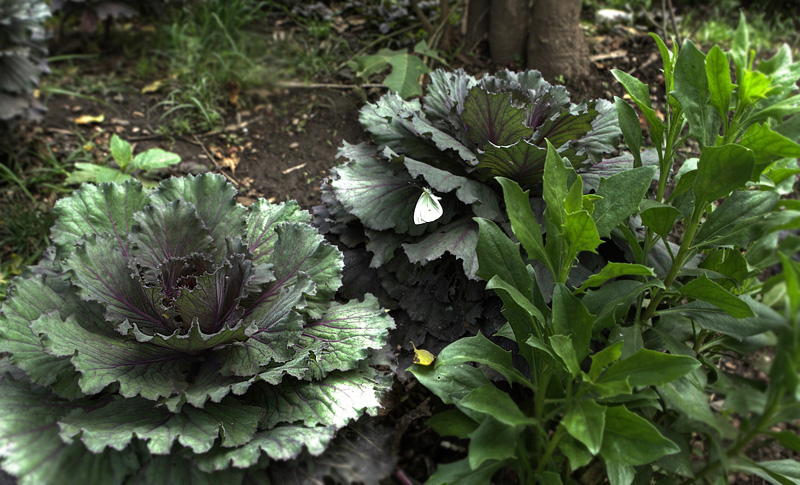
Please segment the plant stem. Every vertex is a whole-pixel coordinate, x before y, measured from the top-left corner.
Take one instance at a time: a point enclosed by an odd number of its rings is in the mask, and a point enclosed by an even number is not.
[[[695,208],[695,213],[692,218],[688,227],[677,255],[664,281],[665,289],[660,289],[656,292],[641,318],[638,322],[642,323],[652,318],[658,306],[664,298],[666,293],[685,263],[692,251],[690,248],[694,237],[700,223],[700,219],[705,211],[703,204],[702,208]]]
[[[540,461],[537,467],[536,472],[537,475],[542,473],[545,469],[551,457],[564,433],[564,427],[560,424],[556,429],[556,430],[553,436],[549,442],[545,452]]]

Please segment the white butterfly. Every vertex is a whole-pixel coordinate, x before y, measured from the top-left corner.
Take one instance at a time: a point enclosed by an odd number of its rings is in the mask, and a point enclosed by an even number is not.
[[[423,191],[418,200],[415,207],[413,218],[415,224],[419,225],[435,221],[443,215],[443,210],[439,201],[441,198],[433,194],[431,188],[423,188]]]

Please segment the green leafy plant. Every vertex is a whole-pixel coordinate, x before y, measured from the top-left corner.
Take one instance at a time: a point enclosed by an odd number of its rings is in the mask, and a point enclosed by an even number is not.
[[[390,90],[404,99],[422,95],[421,77],[431,71],[421,57],[433,58],[446,66],[446,63],[435,49],[431,49],[424,40],[417,43],[410,54],[407,49],[395,50],[387,48],[380,49],[376,54],[358,56],[347,63],[361,80],[366,81],[371,77],[391,68],[391,73],[382,80]]]
[[[450,342],[471,328],[473,332],[482,327],[493,333],[500,318],[476,275],[478,226],[472,219],[477,216],[503,223],[506,217],[501,209],[500,189],[491,177],[501,174],[541,193],[541,176],[546,152],[545,139],[549,140],[576,165],[588,170],[603,154],[613,150],[620,137],[614,105],[604,100],[571,104],[565,87],[548,84],[537,70],[516,74],[505,70],[478,80],[461,70],[450,72],[438,70],[431,73],[431,82],[422,100],[405,101],[392,92],[361,109],[360,120],[376,144],[346,145],[338,153],[346,162],[331,171],[332,179],[322,190],[324,206],[316,209],[322,230],[337,235],[339,242],[353,249],[352,258],[358,261],[348,288],[384,288],[389,298],[419,324],[406,326],[408,332],[417,332],[420,324],[441,341]],[[413,215],[419,199],[428,187],[439,200],[443,216],[427,223],[415,224]],[[406,345],[419,334],[396,334],[397,344]],[[602,166],[603,173],[614,173],[621,168],[610,163]]]
[[[153,188],[157,183],[150,178],[158,171],[179,163],[181,159],[178,155],[159,148],[153,148],[133,156],[132,146],[114,133],[110,141],[110,148],[111,156],[118,167],[100,165],[84,162],[75,162],[75,169],[64,182],[68,184],[78,184],[84,182],[92,182],[99,183],[110,182],[121,183],[136,178],[148,187]]]
[[[44,23],[50,14],[47,4],[44,0],[1,0],[0,5],[0,122],[5,123],[19,116],[29,117],[36,112],[36,103],[32,95],[43,73],[47,72]]]
[[[743,17],[732,49],[727,54],[715,47],[706,56],[689,41],[671,53],[658,36],[653,36],[662,53],[668,95],[666,120],[655,117],[648,86],[621,72],[615,73],[648,121],[659,157],[659,166],[642,166],[600,180],[597,192],[585,194],[581,175],[549,144],[544,171],[544,214],[533,214],[528,195],[513,181],[500,177],[514,241],[494,222],[479,218],[478,273],[500,297],[508,324],[496,336],[512,340],[526,365],[515,367],[511,354],[481,335],[463,339],[444,348],[430,367],[415,365],[408,370],[453,408],[429,421],[440,434],[470,439],[468,458],[441,466],[427,483],[487,483],[499,469],[509,464],[524,483],[594,483],[606,476],[611,484],[652,483],[718,483],[734,472],[756,475],[772,483],[792,483],[800,474],[800,465],[794,460],[756,461],[754,453],[767,439],[800,453],[795,433],[779,427],[800,418],[800,288],[798,282],[800,238],[792,234],[780,238],[780,230],[800,228],[800,208],[794,199],[780,199],[790,191],[798,173],[800,104],[795,83],[800,77],[800,63],[793,63],[787,47],[755,67],[749,52],[746,24]],[[627,240],[630,262],[609,262],[579,285],[567,286],[580,253],[597,251],[606,237]],[[633,108],[616,100],[624,139],[638,161],[643,138]],[[690,138],[700,146],[700,158],[684,161],[670,195],[665,192],[677,151]],[[746,378],[734,369],[754,362],[763,351],[772,357],[762,367],[767,379]],[[758,275],[777,263],[782,270],[763,282]],[[553,279],[552,299],[544,297],[544,274]],[[501,376],[499,384],[487,378],[482,368],[490,368]],[[727,59],[735,64],[736,84],[731,79]],[[678,239],[674,252],[667,238]],[[650,189],[655,171],[659,184]]]
[[[39,265],[28,268],[12,284],[0,315],[0,352],[9,357],[0,362],[0,446],[3,468],[25,483],[58,483],[65,476],[88,483],[241,483],[247,478],[266,481],[265,469],[271,461],[293,459],[305,449],[313,455],[321,454],[337,430],[365,412],[374,413],[387,383],[367,362],[371,349],[382,347],[393,321],[370,294],[362,301],[339,302],[331,300],[341,283],[342,255],[307,224],[311,217],[293,202],[272,205],[262,199],[246,208],[234,202],[235,189],[219,175],[204,174],[196,177],[170,178],[150,192],[134,179],[121,184],[84,185],[71,196],[56,203],[51,247]]]

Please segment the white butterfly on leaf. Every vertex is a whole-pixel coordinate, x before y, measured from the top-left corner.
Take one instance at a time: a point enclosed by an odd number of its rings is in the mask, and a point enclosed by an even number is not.
[[[443,210],[439,201],[441,198],[433,194],[431,188],[423,188],[423,191],[416,204],[413,216],[414,223],[418,225],[433,222],[440,218],[443,214]]]

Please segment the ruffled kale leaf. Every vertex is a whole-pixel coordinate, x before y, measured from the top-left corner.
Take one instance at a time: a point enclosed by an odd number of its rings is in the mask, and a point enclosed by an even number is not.
[[[0,314],[0,351],[18,371],[0,379],[0,405],[11,411],[0,416],[0,446],[5,470],[35,484],[69,471],[78,452],[91,457],[93,465],[83,472],[90,483],[120,483],[127,479],[153,483],[170,477],[176,483],[205,483],[231,466],[260,468],[264,457],[283,460],[295,457],[305,448],[313,454],[321,453],[336,431],[365,412],[375,413],[386,379],[366,364],[372,351],[384,346],[393,321],[369,293],[359,301],[332,302],[342,280],[343,255],[307,223],[311,217],[293,202],[273,205],[261,200],[246,208],[234,202],[235,190],[221,176],[208,175],[168,180],[149,192],[138,183],[86,185],[56,205],[58,220],[51,233],[55,245],[45,259],[15,280]],[[33,403],[41,409],[41,420],[25,417],[22,410]],[[219,478],[241,483],[247,473],[234,471]]]
[[[450,340],[485,326],[491,332],[496,306],[481,304],[494,298],[480,287],[476,254],[478,227],[472,218],[481,217],[506,225],[501,190],[493,178],[502,175],[539,194],[548,140],[579,171],[588,170],[616,148],[620,133],[615,106],[601,99],[572,104],[565,87],[548,84],[537,71],[515,73],[505,70],[479,80],[460,70],[450,72],[439,70],[433,72],[424,98],[406,101],[391,93],[362,108],[359,121],[370,134],[375,144],[344,145],[337,154],[345,162],[331,171],[331,178],[321,191],[324,205],[316,208],[316,224],[341,246],[350,260],[359,262],[358,269],[346,269],[349,296],[358,288],[380,287],[385,306],[402,309],[415,322],[422,322],[429,333]],[[414,224],[415,206],[424,189],[438,197],[444,213],[437,221]],[[407,339],[398,343],[411,348]],[[403,335],[416,335],[411,329]]]

